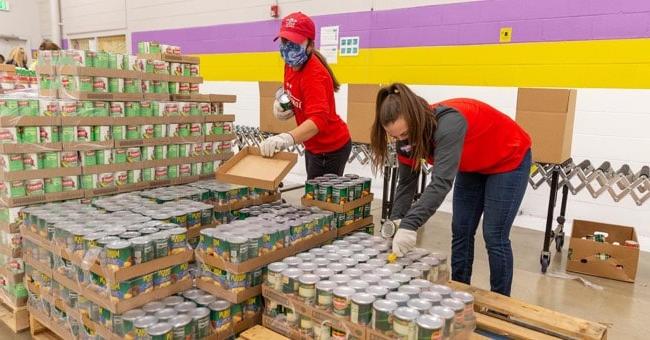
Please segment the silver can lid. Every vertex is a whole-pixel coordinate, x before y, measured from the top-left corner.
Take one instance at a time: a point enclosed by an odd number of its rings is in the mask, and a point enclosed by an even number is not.
[[[355,259],[351,258],[347,257],[349,258],[344,258],[340,260],[340,262],[348,267],[353,267],[357,265],[358,263],[359,262]]]
[[[330,280],[340,285],[347,285],[347,283],[351,280],[350,276],[343,274],[337,274],[330,277]]]
[[[377,275],[371,274],[364,274],[359,278],[362,280],[372,285],[378,283],[381,279],[382,278]]]
[[[397,263],[396,263],[385,264],[384,268],[391,270],[391,272],[396,273],[398,273],[403,270],[403,266]]]
[[[389,292],[386,296],[387,301],[388,300],[394,301],[400,305],[406,305],[406,304],[410,298],[409,295],[401,292]]]
[[[386,263],[386,261],[381,259],[373,258],[366,262],[369,266],[370,265],[377,267],[383,267]]]
[[[388,292],[389,292],[387,288],[382,286],[370,286],[366,289],[366,293],[373,295],[376,298],[381,298],[385,297]]]
[[[303,271],[299,269],[295,268],[289,268],[282,271],[282,275],[285,276],[290,277],[288,278],[295,279],[299,277],[299,276],[303,274]]]
[[[443,285],[434,284],[428,289],[431,291],[439,293],[443,298],[445,298],[449,297],[452,292],[452,289],[448,287]]]
[[[395,317],[401,320],[408,321],[415,321],[418,317],[420,314],[417,310],[409,307],[398,307],[393,314],[394,316]]]
[[[379,268],[375,271],[375,275],[377,275],[383,278],[388,278],[393,275],[393,272],[386,268]]]
[[[465,307],[465,304],[460,300],[452,298],[446,298],[441,301],[441,305],[447,307],[451,308],[455,312],[463,311]]]
[[[370,258],[368,255],[364,254],[354,254],[353,256],[352,254],[352,259],[356,260],[359,263],[363,263],[367,262]]]
[[[338,287],[333,290],[333,294],[337,296],[346,297],[344,298],[349,298],[356,293],[355,289],[345,286],[340,286],[342,287]]]
[[[454,311],[451,309],[447,307],[443,306],[434,306],[429,310],[429,314],[438,316],[445,320],[450,320],[454,319],[455,315]]]
[[[392,314],[398,307],[398,305],[395,301],[383,299],[379,299],[381,300],[376,300],[373,304],[373,309],[374,309],[381,312],[390,313]]]
[[[177,314],[177,312],[172,308],[166,308],[164,309],[159,311],[155,313],[156,318],[157,318],[160,320],[167,320],[171,318]]]
[[[329,253],[324,257],[328,260],[332,262],[337,262],[341,261],[342,256],[336,253]]]
[[[150,316],[146,316],[138,318],[134,321],[134,326],[138,328],[148,328],[154,325],[158,322],[158,319],[154,316],[148,315]]]
[[[333,292],[334,289],[338,287],[337,283],[328,280],[324,280],[316,283],[316,289],[319,290],[331,292]]]
[[[191,311],[189,314],[194,320],[198,320],[202,318],[209,317],[210,311],[208,308],[203,307],[199,307]]]
[[[313,273],[318,276],[321,280],[326,280],[330,278],[330,277],[334,275],[334,271],[331,270],[327,268],[317,268]]]
[[[165,306],[162,302],[158,301],[153,301],[148,303],[147,303],[141,308],[148,314],[152,314],[165,308]]]
[[[358,292],[362,292],[366,290],[369,286],[369,283],[365,281],[361,280],[351,280],[347,283],[349,287],[354,289]]]
[[[416,323],[419,328],[422,328],[430,330],[438,330],[442,328],[444,324],[444,322],[439,316],[435,315],[425,314],[426,315],[421,315],[416,319]]]
[[[171,324],[163,322],[161,322],[149,327],[147,331],[150,336],[158,336],[167,334],[171,332],[172,328],[173,328]]]
[[[305,262],[310,262],[314,260],[316,258],[315,255],[307,252],[303,252],[296,255],[296,256]]]
[[[317,269],[317,265],[311,262],[304,262],[300,264],[296,267],[306,273],[308,272],[312,272]]]
[[[180,327],[188,325],[192,320],[193,319],[189,315],[183,314],[182,315],[178,315],[172,318],[168,321],[173,327]]]
[[[363,250],[363,254],[369,257],[370,258],[375,258],[380,253],[379,250],[372,248],[367,248]]]
[[[423,291],[419,293],[419,298],[424,299],[429,301],[433,304],[436,305],[440,304],[441,299],[442,301],[442,297],[439,293],[431,291]]]
[[[427,312],[432,306],[432,304],[429,300],[418,298],[412,298],[414,299],[410,299],[407,303],[407,306],[415,309],[423,313]]]
[[[290,266],[296,266],[301,263],[303,262],[300,258],[293,256],[285,258],[282,262],[283,262]]]
[[[380,281],[379,280],[379,285],[385,287],[391,291],[396,290],[399,288],[400,284],[398,281],[389,279],[384,279]]]
[[[401,273],[396,273],[392,275],[391,275],[390,279],[395,280],[401,283],[402,284],[408,283],[412,278],[409,275]]]
[[[324,267],[328,266],[331,262],[325,258],[320,257],[314,259],[313,262],[315,264],[319,267]]]
[[[348,267],[340,263],[331,263],[326,267],[329,269],[335,272],[336,273],[342,273]]]
[[[344,269],[343,274],[350,276],[352,278],[356,278],[356,279],[360,278],[363,274],[363,271],[360,270],[356,268],[349,268],[345,270]]]
[[[410,286],[411,285],[419,287],[423,289],[429,289],[432,285],[432,283],[430,281],[422,279],[414,279],[409,282]]]
[[[451,293],[451,298],[457,299],[464,302],[465,304],[469,304],[474,302],[474,297],[472,294],[465,292],[457,291]]]
[[[216,297],[212,295],[204,295],[197,298],[196,298],[195,302],[199,305],[206,306],[217,300],[217,297]]]
[[[122,314],[122,319],[133,322],[137,319],[146,315],[145,311],[141,309],[133,309],[128,311],[127,311]]]
[[[179,296],[171,296],[167,297],[160,301],[167,307],[173,307],[183,302],[184,301],[183,297]]]
[[[401,271],[401,274],[404,274],[409,276],[409,280],[422,277],[423,273],[419,270],[411,267],[410,268],[406,268]]]
[[[268,265],[268,269],[269,271],[279,273],[288,268],[290,266],[286,263],[282,262],[274,262]]]
[[[196,308],[196,303],[191,301],[186,301],[175,306],[174,308],[177,312],[182,313],[188,313]]]
[[[407,285],[403,285],[398,288],[398,291],[404,293],[408,294],[410,296],[418,296],[421,291],[421,289],[420,287],[408,284]]]
[[[352,302],[358,305],[371,305],[374,303],[375,299],[374,295],[363,292],[359,293],[355,293],[351,298]]]
[[[218,300],[213,302],[207,307],[211,310],[218,311],[222,311],[230,308],[232,306],[231,305],[228,301],[222,300]]]
[[[320,280],[319,276],[312,274],[302,274],[298,279],[301,284],[306,284],[310,285],[315,284]]]
[[[362,252],[366,249],[365,248],[362,244],[352,244],[349,248],[352,252],[357,253]]]

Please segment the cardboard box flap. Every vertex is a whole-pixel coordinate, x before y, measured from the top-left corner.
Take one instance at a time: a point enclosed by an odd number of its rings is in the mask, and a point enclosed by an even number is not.
[[[281,182],[291,169],[297,163],[297,154],[286,152],[280,152],[271,158],[262,157],[258,148],[246,147],[220,167],[217,172],[217,179],[228,183],[244,185],[270,190],[277,189]]]
[[[542,112],[554,112],[565,113],[575,108],[575,100],[576,94],[575,90],[565,89],[549,89],[527,88],[519,88],[517,100],[517,110],[524,110]]]
[[[273,103],[275,99],[275,95],[277,90],[283,86],[281,82],[259,82],[260,98],[260,130],[264,132],[280,133],[289,131],[296,127],[296,122],[294,118],[283,121],[276,119],[273,113]]]
[[[283,86],[282,82],[260,82],[259,85],[260,92],[260,96],[265,97],[271,97],[275,98],[275,95],[279,88]]]
[[[209,94],[210,102],[230,103],[235,103],[238,96],[234,95],[233,95],[213,94]]]
[[[635,278],[637,270],[639,253],[639,249],[622,246],[616,246],[605,243],[599,243],[591,240],[571,239],[570,254],[567,264],[567,270],[601,277],[605,277],[628,282],[633,282]],[[600,257],[605,255],[609,257],[607,259]]]
[[[594,235],[595,231],[606,232],[609,234],[607,240],[608,243],[617,242],[624,245],[625,240],[632,240],[637,241],[635,231],[633,227],[623,226],[582,220],[574,220],[571,237],[578,239],[588,235]]]
[[[353,102],[370,103],[375,105],[378,92],[381,88],[381,84],[350,84],[348,87],[348,101]]]
[[[0,64],[0,72],[16,73],[15,72],[15,66],[7,64]]]

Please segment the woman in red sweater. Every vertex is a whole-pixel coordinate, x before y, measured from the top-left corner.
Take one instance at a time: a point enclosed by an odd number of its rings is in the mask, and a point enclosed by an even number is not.
[[[345,167],[351,151],[351,139],[347,125],[336,113],[334,94],[339,88],[339,84],[324,57],[314,48],[315,30],[314,21],[298,11],[283,18],[278,38],[281,38],[280,52],[285,63],[283,91],[289,96],[291,108],[281,105],[277,99],[274,104],[274,114],[278,119],[285,120],[295,116],[297,127],[291,131],[274,136],[264,141],[260,147],[263,156],[270,157],[278,150],[297,144],[303,143],[306,150],[305,158],[308,177],[310,179],[329,173],[343,175]]]
[[[418,228],[424,224],[436,211],[454,184],[452,227],[452,279],[469,284],[471,279],[474,250],[474,238],[480,220],[483,215],[483,234],[489,258],[491,290],[504,295],[510,295],[513,269],[513,257],[509,234],[526,190],[531,163],[531,140],[528,134],[508,116],[485,103],[472,99],[452,99],[430,105],[405,85],[397,83],[379,90],[377,99],[375,120],[371,133],[374,169],[381,169],[387,156],[388,136],[397,141],[397,150],[399,162],[399,179],[391,218],[399,227],[393,239],[393,251],[400,257],[415,246]],[[420,165],[425,160],[433,165],[431,181],[418,201],[412,205],[417,188]]]

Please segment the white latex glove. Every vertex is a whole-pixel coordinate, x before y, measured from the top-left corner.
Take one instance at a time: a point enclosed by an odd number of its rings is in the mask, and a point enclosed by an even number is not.
[[[273,112],[276,119],[283,120],[283,121],[288,119],[294,116],[294,114],[293,110],[289,109],[290,110],[284,110],[281,106],[277,98],[274,102],[273,107]]]
[[[403,256],[416,246],[417,236],[417,232],[410,230],[401,228],[397,230],[397,231],[393,239],[392,247],[392,251],[399,257]]]
[[[275,153],[275,152],[289,147],[295,144],[294,140],[291,134],[287,133],[282,133],[264,140],[260,145],[260,151],[263,157],[272,157]]]

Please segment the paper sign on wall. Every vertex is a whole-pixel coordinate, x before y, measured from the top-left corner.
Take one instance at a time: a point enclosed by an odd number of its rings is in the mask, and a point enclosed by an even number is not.
[[[321,54],[325,57],[329,65],[330,64],[335,64],[337,63],[338,53],[338,46],[334,45],[329,45],[331,46],[321,46],[320,50],[319,50]]]
[[[322,46],[333,45],[338,45],[339,35],[339,26],[325,26],[320,28],[320,44],[322,48]]]
[[[358,56],[359,52],[359,44],[360,46],[359,39],[358,35],[353,37],[341,37],[340,42],[340,56]]]

